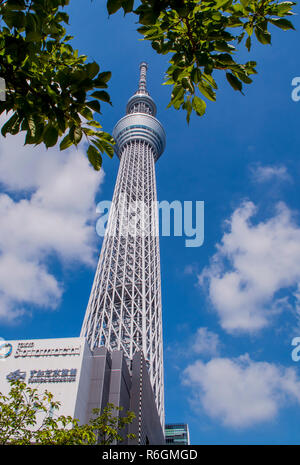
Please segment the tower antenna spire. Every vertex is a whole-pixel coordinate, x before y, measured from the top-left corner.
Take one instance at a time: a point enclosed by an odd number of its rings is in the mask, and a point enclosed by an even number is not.
[[[148,67],[148,64],[145,62],[141,62],[140,65],[140,70],[139,87],[138,92],[148,94],[148,92],[146,86],[146,75]]]

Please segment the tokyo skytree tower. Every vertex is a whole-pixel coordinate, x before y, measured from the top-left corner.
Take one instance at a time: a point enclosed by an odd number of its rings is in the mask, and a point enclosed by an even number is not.
[[[158,411],[163,426],[164,423],[163,341],[162,332],[161,287],[156,183],[155,174],[155,163],[161,155],[165,147],[165,131],[156,117],[156,106],[146,87],[146,78],[147,64],[143,62],[140,66],[140,75],[138,91],[128,100],[125,116],[119,120],[112,132],[116,142],[115,151],[120,160],[120,164],[111,207],[100,256],[80,336],[86,337],[92,349],[104,345],[110,350],[122,350],[130,366],[130,361],[136,351],[142,350],[146,361]]]

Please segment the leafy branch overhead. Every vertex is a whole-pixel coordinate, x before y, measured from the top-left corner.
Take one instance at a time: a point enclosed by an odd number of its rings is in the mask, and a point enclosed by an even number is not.
[[[0,34],[0,75],[6,81],[6,101],[0,103],[0,112],[12,112],[11,116],[1,129],[2,135],[26,132],[25,144],[44,144],[48,148],[60,143],[61,151],[72,145],[77,146],[83,138],[89,142],[88,156],[95,169],[100,169],[102,161],[101,153],[105,152],[112,158],[114,140],[108,133],[101,131],[101,125],[94,119],[94,113],[100,114],[101,102],[111,103],[109,95],[105,89],[112,73],[108,71],[101,72],[97,62],[86,63],[87,57],[79,54],[69,43],[72,37],[67,35],[64,24],[68,24],[69,16],[60,8],[69,4],[69,0],[8,0],[1,3],[0,12],[2,18]],[[64,136],[61,142],[60,136]]]
[[[137,29],[159,54],[171,54],[170,66],[167,70],[165,84],[173,86],[171,100],[168,106],[186,110],[188,123],[192,111],[201,116],[205,113],[206,104],[202,97],[212,101],[216,100],[217,85],[212,73],[217,70],[224,71],[227,80],[234,90],[243,91],[243,84],[250,84],[252,80],[251,76],[256,73],[256,61],[251,61],[241,64],[236,60],[235,55],[239,48],[243,45],[250,51],[254,37],[263,45],[271,44],[271,34],[269,26],[275,26],[283,30],[294,29],[293,25],[286,17],[292,15],[292,8],[296,3],[289,1],[278,2],[274,0],[141,0],[141,4],[133,12],[138,15],[141,26]],[[107,7],[109,14],[115,13],[120,7],[127,13],[133,10],[133,2],[129,0],[108,0]]]
[[[2,128],[2,135],[19,133],[24,130],[26,134],[25,144],[44,144],[47,148],[60,144],[61,151],[84,140],[88,142],[87,156],[96,170],[101,168],[103,152],[112,158],[114,141],[111,135],[103,131],[95,116],[101,114],[101,102],[112,104],[106,90],[111,76],[110,71],[100,72],[100,66],[95,62],[87,63],[87,56],[81,55],[69,45],[72,38],[65,33],[70,16],[63,10],[71,0],[0,0],[0,77],[6,80],[6,102],[0,102],[0,114],[6,111],[10,117]],[[107,0],[108,14],[113,14],[122,8],[125,13],[133,13],[138,16],[139,30],[145,40],[149,40],[156,53],[170,56],[165,83],[172,86],[171,100],[168,106],[186,110],[188,123],[193,111],[201,117],[206,111],[206,100],[215,101],[217,87],[214,72],[224,73],[229,84],[236,90],[243,92],[243,85],[252,83],[252,75],[256,73],[256,61],[240,63],[236,56],[243,47],[250,51],[254,39],[265,45],[271,44],[271,28],[276,27],[284,30],[295,29],[288,18],[295,3],[290,1],[260,0],[140,0],[138,8],[134,9],[134,0]]]

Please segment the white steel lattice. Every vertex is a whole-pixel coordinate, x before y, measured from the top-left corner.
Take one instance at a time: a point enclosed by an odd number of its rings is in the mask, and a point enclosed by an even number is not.
[[[104,345],[111,350],[122,350],[129,362],[137,350],[142,350],[147,364],[161,422],[164,426],[163,342],[162,336],[161,284],[160,275],[160,265],[156,184],[155,175],[155,162],[161,154],[165,145],[165,135],[162,127],[155,117],[156,106],[146,89],[146,64],[140,64],[141,73],[138,92],[129,100],[127,107],[127,115],[118,122],[113,133],[116,140],[116,152],[120,159],[120,164],[106,231],[91,293],[80,336],[86,336],[92,349]]]

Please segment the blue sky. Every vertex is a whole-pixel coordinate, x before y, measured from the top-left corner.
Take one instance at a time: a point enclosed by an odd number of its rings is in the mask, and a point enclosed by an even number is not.
[[[300,335],[300,282],[299,153],[300,137],[299,126],[300,102],[292,101],[292,79],[300,74],[299,31],[284,32],[273,27],[272,46],[256,45],[249,55],[247,51],[241,53],[241,60],[257,60],[258,74],[250,86],[245,87],[245,96],[233,91],[220,75],[215,75],[219,86],[216,103],[209,102],[205,117],[192,116],[189,127],[182,112],[167,108],[171,88],[161,85],[168,57],[156,55],[149,44],[139,40],[134,17],[118,14],[108,19],[103,1],[75,0],[69,9],[70,31],[74,36],[74,46],[100,64],[102,70],[112,70],[109,92],[114,106],[104,105],[100,122],[108,132],[124,114],[127,100],[136,91],[139,63],[144,60],[149,63],[148,88],[158,107],[158,117],[166,129],[167,147],[156,166],[158,200],[205,200],[205,240],[201,248],[186,248],[184,237],[161,237],[161,260],[165,371],[166,422],[188,422],[192,444],[296,444],[300,442],[300,365],[291,359],[292,337]],[[101,242],[95,231],[97,201],[111,199],[118,168],[118,158],[104,159],[102,174],[94,172],[87,163],[83,147],[76,152],[22,148],[22,138],[14,136],[0,142],[0,179],[2,190],[0,197],[0,336],[6,339],[73,337],[79,334],[92,283]],[[299,29],[299,18],[294,16],[294,25]]]

